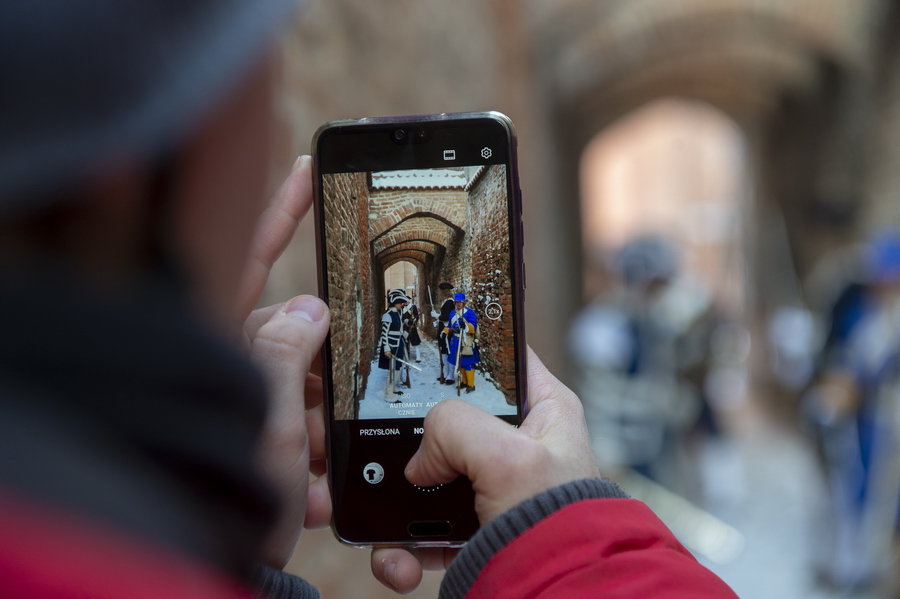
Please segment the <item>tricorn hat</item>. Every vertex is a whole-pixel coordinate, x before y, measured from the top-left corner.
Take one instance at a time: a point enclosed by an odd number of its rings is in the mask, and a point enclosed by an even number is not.
[[[442,290],[450,290],[454,288],[454,286],[449,283],[445,282],[440,284],[439,284],[438,288]]]
[[[410,301],[408,297],[401,289],[394,289],[389,294],[389,303],[392,305],[399,302],[408,303]]]

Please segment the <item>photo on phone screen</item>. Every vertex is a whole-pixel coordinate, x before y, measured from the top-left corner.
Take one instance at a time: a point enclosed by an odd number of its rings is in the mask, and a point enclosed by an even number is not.
[[[334,420],[421,419],[442,399],[457,398],[497,415],[517,415],[513,266],[511,256],[508,174],[506,164],[489,164],[490,147],[479,153],[481,164],[458,165],[450,147],[444,154],[447,165],[440,167],[322,174],[324,244],[332,250],[326,256],[327,295],[332,315],[330,344]]]

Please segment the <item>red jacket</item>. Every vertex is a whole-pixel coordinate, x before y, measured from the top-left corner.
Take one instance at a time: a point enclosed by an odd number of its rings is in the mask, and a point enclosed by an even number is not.
[[[725,598],[737,599],[735,593],[719,578],[700,564],[674,537],[664,524],[641,502],[631,499],[604,498],[580,501],[569,505],[543,519],[500,550],[487,563],[465,597],[471,598],[500,599],[601,597],[605,599]]]
[[[91,519],[82,517],[0,493],[0,593],[6,599],[253,599],[257,595],[222,573],[186,556],[177,556],[167,548],[155,546]]]

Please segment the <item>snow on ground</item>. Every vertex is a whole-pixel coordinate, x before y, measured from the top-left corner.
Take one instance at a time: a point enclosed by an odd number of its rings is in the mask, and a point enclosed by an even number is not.
[[[411,390],[401,384],[402,395],[391,395],[390,402],[400,399],[402,403],[388,403],[385,399],[385,387],[387,370],[378,369],[377,360],[372,363],[367,383],[365,395],[359,406],[359,419],[397,418],[422,418],[438,402],[444,399],[457,397],[455,385],[441,385],[439,381],[439,356],[436,343],[423,335],[420,350],[421,363],[415,364],[422,369],[422,373],[410,368]],[[469,394],[462,390],[459,399],[463,400],[496,415],[512,415],[516,413],[516,407],[507,404],[503,393],[499,390],[476,367],[475,374],[475,391]]]

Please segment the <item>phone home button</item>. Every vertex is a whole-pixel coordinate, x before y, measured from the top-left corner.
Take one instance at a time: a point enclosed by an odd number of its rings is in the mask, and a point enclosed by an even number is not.
[[[452,532],[452,524],[448,521],[415,521],[408,524],[408,531],[411,536],[416,537],[424,537],[447,536]]]

